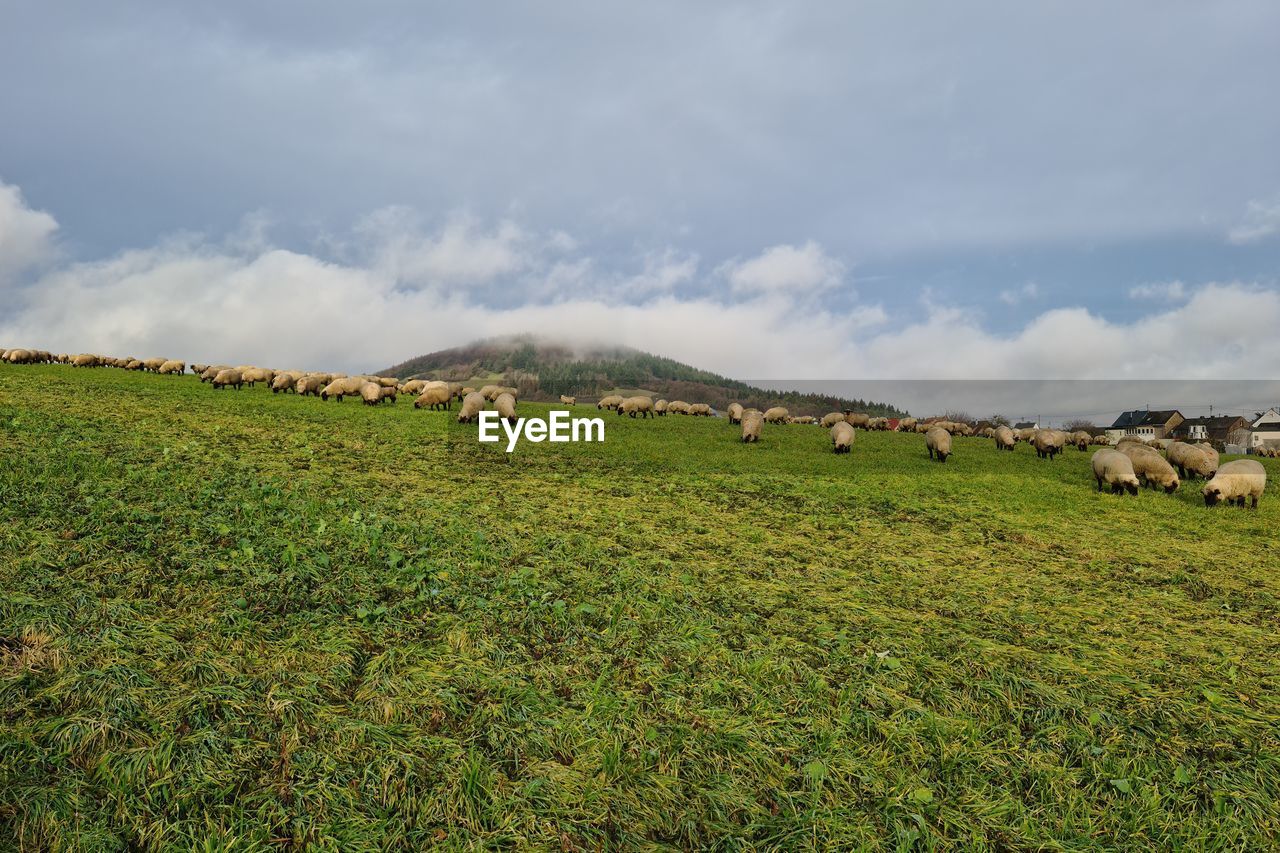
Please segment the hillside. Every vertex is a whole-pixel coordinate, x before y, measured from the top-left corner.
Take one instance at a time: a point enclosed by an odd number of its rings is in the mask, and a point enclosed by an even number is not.
[[[651,391],[655,396],[709,404],[722,411],[731,401],[762,409],[778,405],[786,406],[794,414],[820,416],[828,411],[849,409],[874,415],[893,417],[905,414],[889,403],[816,394],[763,389],[670,359],[622,346],[575,346],[524,336],[511,338],[491,339],[423,355],[377,372],[402,378],[430,378],[466,381],[479,378],[517,387],[523,400],[555,400],[562,394],[594,399],[621,389]]]

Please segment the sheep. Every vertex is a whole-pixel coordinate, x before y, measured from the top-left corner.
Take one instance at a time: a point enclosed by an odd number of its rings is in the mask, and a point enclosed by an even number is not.
[[[323,388],[328,384],[324,375],[310,374],[302,377],[297,380],[294,385],[294,390],[301,396],[305,396],[309,395],[318,396]]]
[[[1111,443],[1108,437],[1104,434],[1100,434],[1092,437],[1091,445],[1098,446],[1110,446]]]
[[[200,382],[209,382],[222,370],[229,369],[229,366],[223,365],[209,365],[200,375]],[[132,360],[127,369],[141,369],[141,363],[136,360]],[[138,367],[133,366],[136,361]]]
[[[689,410],[690,406],[687,402],[679,400],[675,400],[668,403],[667,410],[672,413],[685,415],[689,414]]]
[[[413,379],[403,383],[400,387],[400,393],[410,396],[415,396],[420,393],[426,386],[426,381],[421,379]]]
[[[1179,441],[1174,441],[1166,449],[1166,455],[1169,462],[1177,468],[1181,477],[1187,479],[1188,471],[1207,480],[1212,478],[1216,469],[1209,457],[1202,449]]]
[[[1047,429],[1037,430],[1031,441],[1036,450],[1038,458],[1051,460],[1063,450],[1068,438],[1067,434],[1059,430]]]
[[[1129,442],[1120,446],[1118,451],[1129,457],[1140,483],[1154,488],[1159,487],[1171,494],[1179,489],[1180,483],[1179,477],[1167,460],[1155,451],[1141,445]]]
[[[352,396],[360,394],[365,381],[364,377],[342,377],[333,380],[320,391],[321,400],[327,401],[331,396],[339,402],[346,396]]]
[[[917,419],[913,417],[906,417],[900,419],[897,426],[897,431],[904,432],[909,432],[914,431],[917,423]]]
[[[1131,459],[1124,453],[1109,448],[1099,450],[1094,453],[1091,460],[1092,471],[1097,483],[1098,491],[1102,491],[1104,482],[1110,486],[1112,494],[1122,494],[1127,490],[1132,496],[1138,493],[1139,482]]]
[[[400,382],[398,378],[394,377],[375,377],[373,378],[381,387],[388,388],[398,388]]]
[[[434,410],[441,409],[448,410],[451,406],[452,396],[446,386],[426,386],[415,400],[414,409],[427,408]],[[475,395],[480,397],[483,402],[483,395]]]
[[[360,395],[365,405],[376,405],[381,402],[382,396],[382,386],[376,382],[371,381],[363,383],[360,389]]]
[[[1192,446],[1202,450],[1209,459],[1212,468],[1216,471],[1220,464],[1220,457],[1218,452],[1209,442],[1199,442]]]
[[[88,354],[78,354],[71,360],[71,365],[75,367],[93,367],[98,365],[98,360],[96,356]]]
[[[508,423],[513,423],[517,420],[516,411],[516,399],[514,395],[504,391],[494,401],[494,406],[500,417],[508,421]]]
[[[619,395],[608,395],[600,399],[597,403],[597,410],[617,409],[623,402],[623,398]]]
[[[732,402],[727,406],[726,413],[730,424],[740,424],[744,408],[740,403]]]
[[[477,389],[469,386],[465,386],[460,388],[458,393],[461,398],[465,398],[466,395],[472,393],[477,393]]]
[[[469,423],[476,419],[477,415],[484,407],[486,401],[483,395],[476,391],[471,391],[463,399],[457,418],[458,423]]]
[[[646,396],[634,396],[624,400],[622,404],[617,408],[617,414],[621,415],[625,414],[634,419],[638,414],[642,417],[653,417],[653,403],[652,399]]]
[[[487,401],[493,402],[502,391],[501,387],[493,384],[482,386],[479,392],[484,396]]]
[[[868,415],[860,413],[854,413],[847,411],[845,413],[845,419],[847,423],[856,428],[861,427],[866,430],[870,419]]]
[[[285,392],[294,390],[299,378],[287,373],[279,373],[271,383],[271,390],[273,394],[283,391]]]
[[[668,410],[668,402],[664,399],[660,399],[654,402],[654,411],[656,415],[660,417],[666,415]]]
[[[559,398],[561,404],[571,406],[576,406],[576,397],[561,394]]]
[[[393,386],[392,387],[382,386],[380,389],[380,400],[389,400],[392,404],[396,404],[398,393],[398,388]]]
[[[855,436],[855,431],[853,427],[841,419],[830,427],[830,434],[833,445],[834,452],[838,454],[845,453],[849,453]]]
[[[6,351],[6,360],[12,364],[23,364],[28,363],[33,360],[34,356],[31,351],[23,349],[11,349]]]
[[[832,412],[827,414],[821,419],[820,424],[823,428],[829,428],[833,426],[837,423],[846,423],[844,414],[841,412]]]
[[[1079,430],[1071,434],[1070,442],[1076,446],[1079,451],[1086,451],[1090,443],[1092,436],[1087,431]]]
[[[952,451],[952,436],[950,432],[940,426],[934,426],[928,430],[925,436],[926,446],[931,459],[936,458],[939,462],[944,463]]]
[[[186,366],[184,362],[174,360],[170,360],[163,363],[158,369],[158,373],[166,375],[173,374],[179,375],[185,372]]]
[[[250,367],[242,369],[242,375],[245,383],[252,387],[258,382],[263,382],[269,385],[274,379],[275,373],[273,370],[255,367]],[[359,389],[356,389],[354,393],[358,393]]]
[[[789,424],[800,425],[812,425],[818,423],[817,419],[812,416],[805,415],[805,416],[790,416],[787,421]]]
[[[192,364],[190,367],[191,373],[198,377],[210,366],[207,364]]]
[[[763,421],[763,416],[758,410],[752,409],[744,411],[741,421],[741,441],[744,443],[754,443],[758,442]]]
[[[229,386],[234,386],[238,392],[241,388],[243,381],[241,371],[233,368],[227,368],[220,371],[211,379],[212,388],[219,389]]]
[[[1003,425],[995,428],[993,436],[996,450],[1001,450],[1014,451],[1016,443],[1016,439],[1012,430],[1008,427]]]
[[[146,359],[142,362],[145,369],[150,372],[158,372],[161,366],[168,360],[164,358],[152,358],[150,359]]]
[[[1018,440],[1023,442],[1030,443],[1038,430],[1034,427],[1017,430],[1016,435]]]
[[[449,382],[447,386],[452,397],[461,400],[470,389],[465,389],[461,382]]]
[[[875,417],[869,419],[867,427],[868,431],[888,431],[888,419],[883,417]]]
[[[765,422],[772,423],[786,423],[789,416],[788,408],[782,407],[773,407],[766,410],[763,415]]]
[[[701,416],[708,417],[712,415],[712,410],[709,404],[703,403],[694,403],[689,405],[688,414],[692,416]]]
[[[139,359],[129,359],[124,366],[124,370],[137,371],[145,369],[142,363]],[[212,368],[205,371],[201,376],[201,382],[210,381],[217,372],[220,368]],[[207,378],[204,377],[207,373]]]
[[[1222,500],[1243,507],[1247,496],[1251,499],[1251,508],[1257,509],[1258,501],[1266,487],[1266,471],[1263,465],[1255,460],[1239,459],[1227,463],[1221,466],[1203,488],[1202,493],[1206,506],[1212,507]]]

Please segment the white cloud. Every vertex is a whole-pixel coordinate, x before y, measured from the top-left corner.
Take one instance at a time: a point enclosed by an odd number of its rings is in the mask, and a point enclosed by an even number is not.
[[[533,236],[511,221],[502,221],[492,230],[484,230],[475,217],[464,214],[455,215],[435,234],[424,234],[417,216],[407,208],[393,207],[380,210],[362,219],[357,226],[357,233],[369,240],[373,247],[375,265],[407,286],[444,288],[482,284],[499,277],[519,272],[532,264]],[[563,246],[563,237],[553,235],[549,240]]]
[[[933,306],[920,321],[893,318],[879,305],[853,303],[834,308],[808,298],[843,270],[815,245],[773,247],[754,259],[715,267],[720,289],[692,287],[682,296],[681,285],[699,285],[698,258],[669,248],[635,258],[635,273],[599,272],[604,264],[589,255],[549,252],[547,244],[568,245],[508,222],[489,229],[472,220],[450,220],[436,232],[421,234],[399,214],[365,220],[345,253],[362,260],[331,261],[270,245],[265,229],[249,224],[245,237],[210,242],[189,236],[95,261],[55,265],[30,286],[8,291],[0,338],[9,345],[316,369],[372,370],[424,352],[494,335],[532,332],[573,342],[608,341],[645,349],[732,376],[762,379],[913,378],[1246,378],[1264,376],[1280,359],[1280,291],[1237,281],[1184,290],[1185,304],[1165,306],[1132,322],[1112,322],[1081,307],[1050,309],[1013,334],[992,334],[975,312]],[[444,281],[512,283],[513,299],[495,308],[469,287],[403,287],[405,269]],[[9,231],[11,250],[17,257],[45,257],[53,220],[41,213],[20,232]],[[464,245],[489,253],[484,262],[462,257]],[[421,265],[403,262],[423,246]],[[747,291],[722,286],[736,275]]]
[[[1139,284],[1129,289],[1129,298],[1137,300],[1156,300],[1168,302],[1181,301],[1186,298],[1187,292],[1184,282],[1178,281],[1159,282]]]
[[[1262,241],[1280,234],[1280,202],[1266,203],[1254,200],[1249,202],[1245,215],[1228,233],[1227,237],[1229,242],[1236,245],[1244,245]]]
[[[1020,288],[1013,290],[1003,290],[1000,294],[1000,300],[1009,305],[1015,305],[1025,300],[1031,300],[1039,298],[1040,292],[1038,284],[1033,281],[1029,281]]]
[[[828,289],[839,284],[845,272],[844,264],[826,255],[815,242],[810,241],[801,246],[779,245],[767,249],[757,257],[744,261],[730,261],[720,266],[720,271],[728,280],[734,292],[744,294],[791,293],[812,292]]]
[[[0,284],[28,269],[51,260],[54,254],[53,241],[58,225],[54,217],[44,211],[31,210],[18,187],[0,182]]]

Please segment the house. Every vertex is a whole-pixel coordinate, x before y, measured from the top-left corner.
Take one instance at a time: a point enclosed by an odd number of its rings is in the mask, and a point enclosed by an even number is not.
[[[1248,444],[1251,449],[1264,448],[1280,448],[1280,408],[1271,408],[1265,412],[1256,414],[1254,419],[1250,425],[1251,433]]]
[[[1250,423],[1243,416],[1227,415],[1220,416],[1188,418],[1184,420],[1171,431],[1169,437],[1190,442],[1207,441],[1216,445],[1246,445]]]
[[[1013,429],[1018,430],[1025,429],[1038,428],[1038,424],[1035,422],[1017,422],[1013,427]]]
[[[1185,418],[1176,410],[1144,410],[1124,411],[1105,432],[1109,440],[1114,444],[1123,436],[1134,436],[1146,439],[1165,439]]]

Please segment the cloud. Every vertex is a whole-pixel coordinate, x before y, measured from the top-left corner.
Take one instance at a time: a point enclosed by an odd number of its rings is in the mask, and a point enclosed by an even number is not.
[[[1033,300],[1039,298],[1040,292],[1038,284],[1033,281],[1029,281],[1020,288],[1013,290],[1007,289],[1002,291],[999,296],[1000,300],[1009,305],[1015,305],[1025,300]]]
[[[1165,282],[1147,283],[1134,286],[1129,289],[1129,298],[1137,300],[1156,300],[1168,302],[1181,301],[1187,296],[1186,286],[1180,281]]]
[[[54,216],[42,211],[33,210],[27,205],[19,187],[0,182],[0,284],[35,266],[50,261],[55,254],[54,236],[59,228]]]
[[[1280,202],[1266,203],[1254,200],[1249,202],[1245,215],[1238,224],[1229,231],[1227,237],[1229,242],[1236,245],[1243,245],[1260,242],[1280,234]]]
[[[643,252],[626,260],[598,258],[558,237],[507,221],[489,227],[477,219],[450,217],[436,229],[422,231],[401,212],[367,218],[340,242],[342,258],[324,258],[275,246],[257,217],[226,239],[214,240],[187,235],[93,261],[52,263],[32,284],[0,288],[8,312],[0,320],[0,337],[5,343],[51,349],[309,369],[373,370],[421,353],[495,335],[531,332],[575,342],[610,341],[649,350],[732,376],[761,379],[920,378],[1241,378],[1263,376],[1280,360],[1280,291],[1246,282],[1213,283],[1183,290],[1186,301],[1126,322],[1113,322],[1081,306],[1046,310],[1010,334],[991,332],[978,313],[927,302],[924,317],[898,316],[876,304],[810,298],[841,280],[842,268],[815,243],[775,246],[746,261],[726,261],[700,276],[698,257],[673,248]],[[47,258],[53,219],[38,213],[22,229],[5,232],[14,256]],[[487,289],[506,289],[511,297],[499,305],[486,298]],[[486,255],[482,261],[464,256],[471,248]]]
[[[825,290],[839,285],[845,272],[844,264],[827,256],[815,242],[809,241],[801,246],[779,245],[767,249],[758,256],[745,261],[730,261],[720,266],[720,272],[727,278],[733,291],[740,294],[801,293]]]

